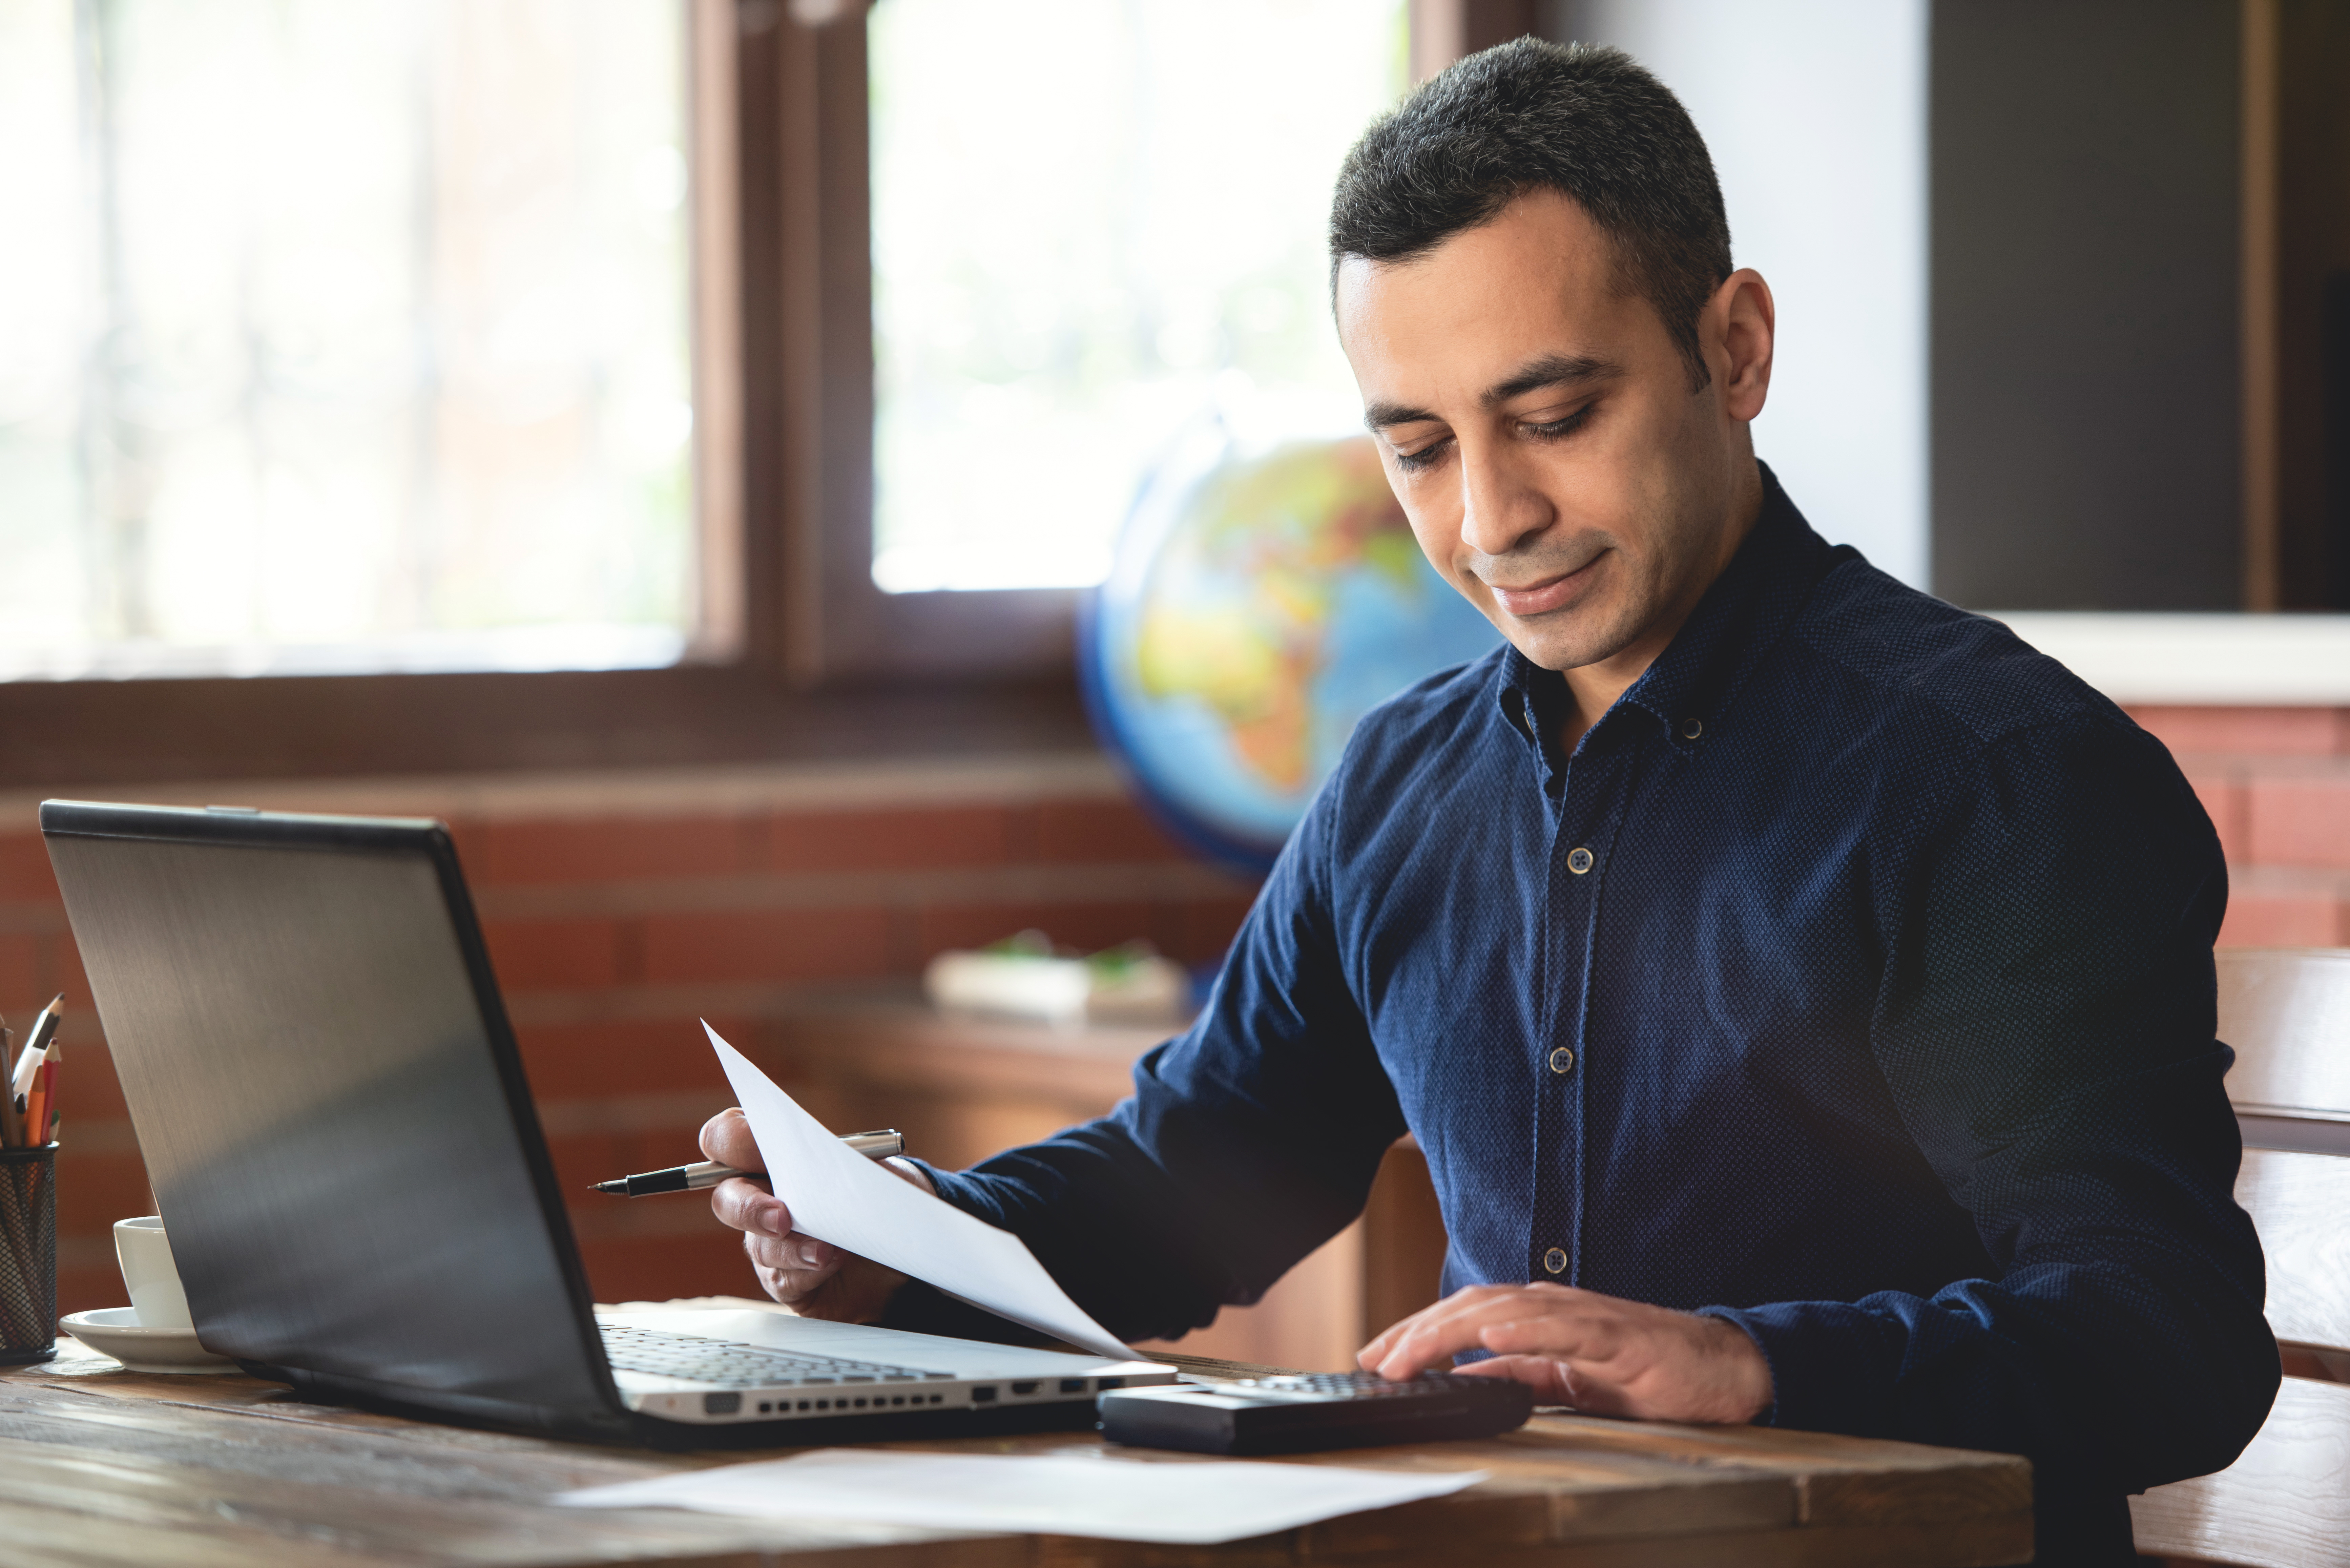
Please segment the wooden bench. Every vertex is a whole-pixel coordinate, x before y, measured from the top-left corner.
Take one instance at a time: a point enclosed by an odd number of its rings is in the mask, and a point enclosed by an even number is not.
[[[2259,1230],[2268,1261],[2267,1315],[2283,1351],[2287,1375],[2270,1418],[2244,1454],[2224,1472],[2152,1490],[2132,1503],[2138,1548],[2150,1555],[2279,1568],[2350,1568],[2350,950],[2220,950],[2219,1035],[2239,1053],[2228,1085],[2247,1143],[2236,1194]]]

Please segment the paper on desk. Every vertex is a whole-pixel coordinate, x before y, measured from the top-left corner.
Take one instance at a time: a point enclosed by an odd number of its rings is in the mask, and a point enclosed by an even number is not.
[[[1140,1359],[1068,1298],[1020,1240],[921,1190],[847,1147],[704,1023],[704,1027],[747,1117],[775,1191],[785,1198],[796,1230],[923,1281],[961,1300],[1096,1354],[1118,1359]]]
[[[798,1520],[811,1517],[941,1529],[1060,1534],[1176,1544],[1209,1544],[1257,1536],[1347,1514],[1455,1492],[1486,1478],[1484,1472],[1409,1472],[1248,1461],[1160,1462],[1076,1457],[1019,1457],[825,1449],[788,1459],[721,1467],[566,1492],[553,1501],[579,1508],[672,1507],[707,1512]]]

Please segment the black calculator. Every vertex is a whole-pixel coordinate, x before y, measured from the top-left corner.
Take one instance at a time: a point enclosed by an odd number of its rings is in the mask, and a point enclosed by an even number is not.
[[[1510,1379],[1433,1373],[1406,1381],[1388,1381],[1368,1372],[1303,1374],[1129,1388],[1104,1393],[1097,1401],[1103,1437],[1119,1444],[1227,1455],[1288,1453],[1487,1437],[1515,1429],[1534,1409],[1530,1387]]]

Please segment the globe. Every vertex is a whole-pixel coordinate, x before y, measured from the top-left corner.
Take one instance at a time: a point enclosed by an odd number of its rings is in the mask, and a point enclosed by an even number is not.
[[[1387,482],[1369,437],[1291,441],[1251,452],[1217,420],[1188,431],[1142,484],[1115,550],[1112,570],[1081,618],[1079,667],[1094,726],[1154,813],[1178,835],[1221,861],[1254,871],[1268,868],[1365,711],[1419,679],[1486,653],[1500,634],[1428,565]]]

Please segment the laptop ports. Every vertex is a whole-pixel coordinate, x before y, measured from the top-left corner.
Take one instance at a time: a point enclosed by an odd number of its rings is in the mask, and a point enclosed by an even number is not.
[[[743,1397],[738,1392],[714,1393],[703,1395],[702,1404],[705,1414],[714,1416],[736,1414],[740,1412]]]
[[[1086,1378],[1060,1378],[1058,1385],[1059,1392],[1063,1394],[1082,1394],[1086,1387]]]
[[[1035,1381],[1020,1381],[1010,1384],[1011,1393],[1016,1397],[1035,1395],[1040,1385]]]
[[[998,1393],[997,1386],[979,1386],[972,1388],[970,1395],[972,1402],[975,1404],[990,1403],[996,1400]]]

